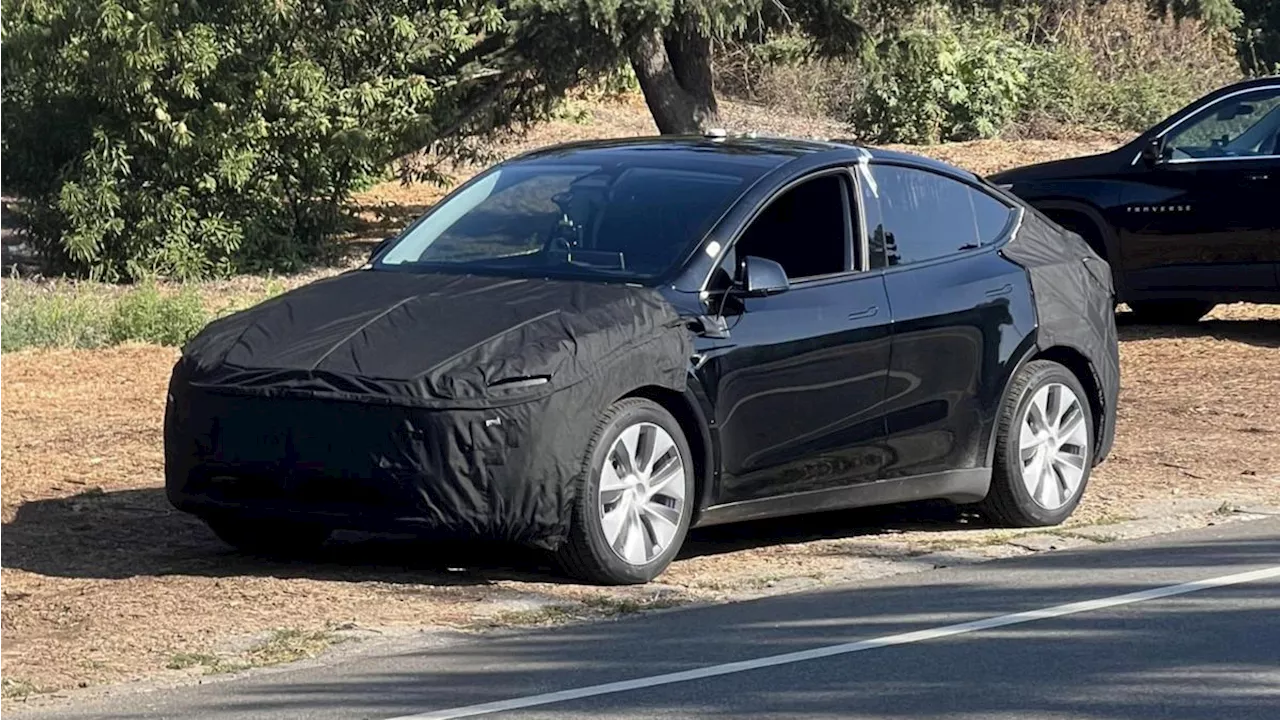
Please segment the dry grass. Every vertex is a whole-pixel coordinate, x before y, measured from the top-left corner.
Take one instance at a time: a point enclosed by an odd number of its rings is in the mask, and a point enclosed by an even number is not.
[[[161,424],[165,386],[176,353],[173,349],[133,345],[104,350],[19,352],[1,358],[4,477],[0,498],[3,527],[3,671],[5,700],[47,691],[144,677],[221,671],[308,656],[328,645],[333,627],[364,628],[390,633],[434,626],[474,629],[503,624],[553,622],[800,587],[828,580],[902,572],[905,560],[924,552],[980,547],[991,553],[1020,551],[1000,543],[1010,533],[979,528],[941,504],[845,513],[699,531],[658,586],[604,589],[563,584],[547,571],[543,558],[512,550],[352,536],[340,538],[312,561],[291,563],[244,558],[221,545],[198,521],[170,509],[162,490]],[[1280,307],[1225,306],[1197,327],[1165,332],[1127,324],[1123,329],[1121,423],[1114,455],[1099,471],[1073,524],[1103,523],[1138,514],[1143,502],[1196,497],[1217,506],[1280,502],[1280,376],[1275,370],[1280,339]],[[1076,143],[973,143],[922,150],[983,172],[1029,161],[1104,149],[1118,138],[1092,138]],[[552,123],[511,144],[512,150],[571,138],[651,132],[644,109],[624,103],[594,107],[592,125]],[[773,118],[757,108],[732,104],[725,113],[739,129],[755,123],[789,134],[840,135],[793,118]],[[438,196],[437,189],[389,185],[367,194],[369,204],[426,206]],[[263,290],[262,278],[215,283],[204,288],[211,304]],[[282,281],[293,286],[323,272]]]

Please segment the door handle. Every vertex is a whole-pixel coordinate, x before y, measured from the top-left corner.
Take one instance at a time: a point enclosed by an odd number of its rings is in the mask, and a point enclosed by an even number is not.
[[[876,315],[879,307],[874,305],[859,311],[848,314],[848,320],[856,320],[871,317]]]
[[[1012,293],[1012,285],[1007,283],[998,288],[989,289],[984,293],[988,297],[996,297],[1006,295]]]
[[[1266,173],[1256,173],[1245,176],[1248,181],[1265,181],[1270,179],[1270,175]]]

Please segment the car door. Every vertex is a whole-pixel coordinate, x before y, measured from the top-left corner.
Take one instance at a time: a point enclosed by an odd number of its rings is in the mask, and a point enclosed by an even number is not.
[[[884,423],[881,412],[891,341],[888,303],[882,276],[862,273],[854,245],[852,181],[847,171],[840,170],[809,178],[775,196],[728,249],[712,282],[712,302],[719,302],[728,327],[728,337],[700,350],[698,373],[712,403],[720,441],[722,474],[714,502],[724,504],[825,489],[876,479],[883,456]],[[775,261],[786,271],[791,285],[787,291],[763,297],[745,297],[729,289],[747,256]]]
[[[1123,193],[1120,248],[1129,286],[1138,291],[1169,293],[1187,289],[1212,292],[1276,290],[1276,266],[1280,261],[1280,213],[1276,206],[1280,193],[1280,85],[1249,90],[1222,98],[1173,125],[1160,139],[1164,154],[1153,161],[1135,160],[1138,169]]]
[[[882,267],[893,320],[893,338],[884,409],[889,456],[880,476],[885,480],[981,467],[985,461],[987,444],[1008,374],[1035,322],[1026,271],[999,255],[998,248],[1016,226],[1019,210],[973,183],[918,167],[871,163],[863,178],[861,195],[873,265]]]

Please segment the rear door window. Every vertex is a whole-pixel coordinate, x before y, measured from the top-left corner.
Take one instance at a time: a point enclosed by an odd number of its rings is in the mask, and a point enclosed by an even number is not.
[[[872,267],[896,266],[932,260],[994,244],[1003,237],[1014,213],[1012,208],[988,194],[965,183],[929,171],[893,165],[871,165],[869,178],[863,173],[862,192]]]

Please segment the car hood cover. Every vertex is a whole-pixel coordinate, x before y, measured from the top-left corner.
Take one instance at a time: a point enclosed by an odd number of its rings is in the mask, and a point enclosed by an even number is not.
[[[255,393],[284,392],[331,395],[349,399],[379,397],[420,404],[489,405],[524,401],[569,386],[604,368],[637,347],[660,342],[667,385],[682,385],[692,342],[676,311],[656,290],[618,284],[477,276],[354,271],[305,286],[211,324],[185,346],[179,374],[194,385]]]

